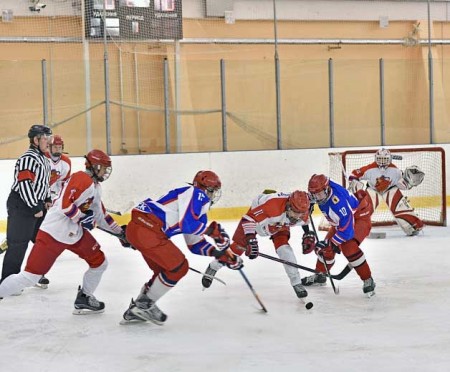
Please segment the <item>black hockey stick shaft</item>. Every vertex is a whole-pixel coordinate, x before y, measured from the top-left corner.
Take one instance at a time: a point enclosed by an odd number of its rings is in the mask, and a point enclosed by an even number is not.
[[[267,309],[262,302],[252,285],[246,275],[241,268],[241,269],[238,270],[246,283],[251,291],[253,295],[261,307],[261,310],[265,312],[266,313],[268,312]]]
[[[314,273],[317,273],[316,270],[288,261],[275,257],[259,252],[259,256],[267,259],[291,266],[302,270]],[[332,278],[336,280],[342,280],[352,269],[351,265],[347,265],[340,273],[336,275],[332,275]]]
[[[339,294],[339,291],[337,290],[332,277],[328,268],[328,266],[325,258],[322,253],[322,258],[325,269],[328,277],[329,277],[333,290],[336,295]],[[312,228],[317,240],[319,241],[319,240],[316,229],[314,223],[311,213],[310,214],[310,220]]]
[[[216,280],[221,283],[225,285],[227,284],[222,280],[213,276],[200,271],[191,267],[189,267],[189,270],[210,278],[213,280]],[[98,226],[97,227],[98,229],[109,234],[118,238],[120,238],[120,236],[119,235]],[[132,249],[136,250],[135,248],[131,246],[132,248]]]

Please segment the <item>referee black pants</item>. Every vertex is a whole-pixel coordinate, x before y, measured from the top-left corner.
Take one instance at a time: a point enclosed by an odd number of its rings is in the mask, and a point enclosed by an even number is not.
[[[34,239],[39,218],[34,217],[32,211],[20,197],[18,193],[12,191],[9,196],[7,202],[7,210],[8,214],[7,225],[7,240],[8,248],[6,251],[3,264],[1,279],[2,281],[10,275],[19,273],[26,253],[29,242]]]

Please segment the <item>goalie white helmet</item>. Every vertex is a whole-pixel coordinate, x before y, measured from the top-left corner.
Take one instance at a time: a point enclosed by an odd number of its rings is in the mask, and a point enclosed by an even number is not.
[[[378,150],[375,155],[375,161],[380,168],[386,168],[391,164],[392,160],[392,156],[389,150],[383,148],[379,150]]]

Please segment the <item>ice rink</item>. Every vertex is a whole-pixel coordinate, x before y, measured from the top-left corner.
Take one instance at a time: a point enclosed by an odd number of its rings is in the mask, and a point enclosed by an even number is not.
[[[132,297],[136,297],[143,283],[150,278],[151,273],[138,253],[121,247],[117,239],[99,230],[93,231],[109,260],[109,266],[95,296],[106,303],[106,311],[102,314],[79,316],[72,315],[73,304],[87,264],[69,252],[65,252],[47,275],[51,282],[49,289],[28,288],[21,296],[6,298],[1,303],[0,371],[87,371],[91,372],[140,371],[294,371],[298,372],[381,371],[437,372],[450,370],[450,232],[449,228],[427,227],[421,236],[406,237],[396,228],[387,229],[387,239],[365,240],[362,246],[377,284],[376,295],[370,300],[363,295],[361,281],[353,271],[339,283],[340,295],[335,295],[330,286],[309,288],[308,300],[315,304],[310,311],[297,299],[281,264],[260,257],[251,261],[246,258],[244,270],[268,310],[267,314],[260,311],[257,302],[239,273],[224,268],[216,275],[226,282],[226,286],[216,281],[208,290],[202,291],[201,276],[191,271],[158,304],[168,316],[166,324],[161,327],[148,323],[142,324],[118,325]],[[300,246],[301,231],[293,231],[291,241],[299,263],[312,268],[315,263],[314,253],[303,257]],[[190,254],[181,239],[176,239],[193,268],[204,271],[211,259]],[[276,255],[269,239],[259,238],[261,252]],[[332,273],[340,272],[347,262],[340,254]],[[231,235],[238,222],[229,222],[224,225]]]

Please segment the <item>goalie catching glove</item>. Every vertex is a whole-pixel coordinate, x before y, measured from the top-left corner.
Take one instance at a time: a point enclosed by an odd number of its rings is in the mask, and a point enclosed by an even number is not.
[[[419,185],[422,183],[425,175],[425,173],[418,168],[420,167],[413,165],[415,166],[411,166],[407,167],[403,173],[403,180],[404,180],[406,184],[408,189],[410,189]]]
[[[206,230],[205,234],[211,237],[214,241],[216,245],[219,250],[224,250],[230,247],[230,237],[222,227],[221,225],[214,221],[213,221]]]

